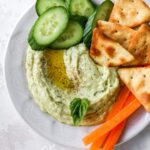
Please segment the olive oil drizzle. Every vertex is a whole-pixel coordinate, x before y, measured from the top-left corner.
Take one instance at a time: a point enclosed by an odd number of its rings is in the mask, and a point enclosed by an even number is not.
[[[64,55],[64,50],[46,50],[44,53],[45,65],[47,65],[43,68],[45,68],[46,75],[54,84],[60,88],[65,89],[72,89],[74,87],[72,81],[68,79],[66,72],[66,67],[65,67],[63,55]]]

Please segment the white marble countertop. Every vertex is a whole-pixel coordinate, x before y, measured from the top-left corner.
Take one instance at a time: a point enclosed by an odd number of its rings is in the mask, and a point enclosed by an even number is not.
[[[58,146],[49,141],[48,141],[41,137],[30,128],[22,119],[16,111],[8,95],[7,94],[4,83],[3,72],[3,64],[5,49],[7,44],[8,38],[10,35],[12,30],[20,16],[34,3],[34,0],[0,0],[0,11],[1,9],[0,18],[0,71],[0,103],[1,101],[0,108],[0,150],[34,150],[32,149],[41,150],[67,150],[65,147],[65,149]],[[150,133],[149,135],[150,130],[150,126],[148,126],[145,130],[133,139],[126,143],[118,147],[117,150],[150,150]]]

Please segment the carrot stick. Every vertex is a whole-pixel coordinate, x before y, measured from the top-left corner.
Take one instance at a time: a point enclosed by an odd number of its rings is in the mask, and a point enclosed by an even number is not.
[[[89,144],[95,140],[99,137],[100,137],[106,134],[114,128],[123,121],[129,117],[132,113],[138,109],[141,105],[137,99],[134,99],[133,101],[124,108],[115,116],[111,119],[95,130],[88,135],[83,139],[84,144],[87,144],[85,145]]]
[[[126,120],[121,123],[111,131],[103,147],[103,150],[112,150],[113,149],[115,145],[118,141],[123,131],[126,124]],[[124,107],[128,105],[134,98],[135,100],[135,97],[131,94],[130,94],[126,102]]]
[[[95,140],[91,145],[90,150],[99,150],[101,148],[109,134],[110,133],[108,133],[104,135]]]
[[[127,87],[123,87],[123,88],[120,92],[117,98],[115,103],[112,108],[112,110],[111,110],[106,118],[106,121],[110,120],[110,119],[118,113],[122,108],[125,102],[128,97],[130,92],[129,91]],[[98,149],[102,146],[108,135],[109,134],[107,134],[103,135],[102,137],[100,137],[93,142],[90,148],[90,150],[100,150]]]
[[[124,101],[124,106],[123,105],[123,101],[122,103],[122,107],[123,107],[127,105],[134,99],[136,98],[131,94],[129,94],[129,90],[125,87],[124,87],[119,94],[119,96],[117,98],[116,105],[113,106],[112,111],[109,112],[112,113],[113,113],[114,109],[120,108],[116,106],[119,105],[120,107],[121,103],[119,102],[120,100]],[[91,145],[90,150],[99,150],[101,148],[109,134],[108,132],[107,134],[106,134],[101,137],[100,137],[94,141]],[[106,121],[108,118],[108,120],[111,119],[112,118],[111,115],[109,115],[108,114]],[[124,92],[124,96],[122,95]],[[121,111],[121,106],[120,109]],[[110,117],[109,119],[109,116],[110,116]]]
[[[136,99],[134,95],[130,92],[130,93],[127,100],[126,101],[124,107],[129,105],[132,101]]]
[[[113,149],[115,145],[119,139],[123,131],[126,124],[126,121],[124,121],[121,123],[116,127],[112,130],[105,143],[102,149],[105,150],[113,150]]]
[[[128,97],[129,96],[130,92],[126,86],[120,91],[120,92],[117,98],[115,103],[114,104],[112,109],[106,118],[106,122],[107,121],[111,119],[113,117],[121,110],[123,106],[126,101],[126,100]]]

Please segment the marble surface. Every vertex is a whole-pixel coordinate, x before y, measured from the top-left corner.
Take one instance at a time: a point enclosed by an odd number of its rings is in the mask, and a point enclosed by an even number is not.
[[[41,150],[68,150],[65,148],[63,148],[41,137],[36,133],[24,122],[20,116],[16,111],[7,93],[4,82],[3,72],[3,68],[4,56],[6,47],[8,40],[9,37],[15,25],[18,20],[22,15],[35,1],[33,0],[0,0],[0,11],[1,9],[0,18],[0,71],[0,103],[1,101],[0,108],[0,150],[34,150],[32,149]],[[150,126],[148,126],[144,131],[134,138],[128,142],[116,148],[116,150],[150,150],[150,133],[149,135],[150,130]]]

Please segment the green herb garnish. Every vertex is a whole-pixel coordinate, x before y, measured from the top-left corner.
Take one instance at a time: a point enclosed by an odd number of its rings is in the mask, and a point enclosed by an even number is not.
[[[86,114],[87,111],[90,103],[89,104],[89,100],[85,98],[84,99],[77,98],[73,99],[73,100],[70,104],[71,115],[73,119],[73,121],[75,126],[79,124],[83,119]]]

